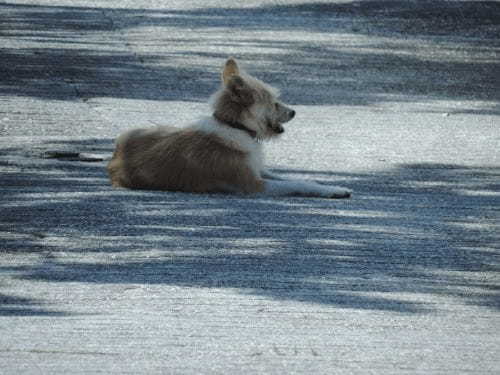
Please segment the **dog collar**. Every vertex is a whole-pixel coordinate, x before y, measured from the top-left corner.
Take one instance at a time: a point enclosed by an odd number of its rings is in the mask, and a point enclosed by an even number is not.
[[[257,132],[254,131],[248,128],[241,123],[239,122],[231,122],[223,120],[217,115],[214,112],[213,116],[217,121],[223,124],[236,129],[245,131],[248,134],[253,138],[256,139],[257,137]]]

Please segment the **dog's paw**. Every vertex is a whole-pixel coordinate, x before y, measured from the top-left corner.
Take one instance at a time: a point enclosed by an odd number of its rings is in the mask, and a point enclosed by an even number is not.
[[[329,192],[329,194],[328,198],[337,199],[341,199],[350,198],[352,193],[352,191],[346,188],[340,187],[332,187]]]

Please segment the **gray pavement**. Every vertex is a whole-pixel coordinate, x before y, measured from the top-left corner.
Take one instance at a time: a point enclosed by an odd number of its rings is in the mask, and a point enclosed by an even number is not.
[[[145,1],[0,1],[0,310],[0,374],[136,374],[496,374],[500,372],[500,1],[244,1]],[[130,127],[185,123],[207,113],[207,97],[219,86],[219,69],[230,54],[252,73],[282,90],[282,97],[298,111],[281,139],[266,146],[268,163],[275,173],[349,187],[355,192],[350,200],[251,197],[132,191],[111,188],[104,169],[116,136]]]

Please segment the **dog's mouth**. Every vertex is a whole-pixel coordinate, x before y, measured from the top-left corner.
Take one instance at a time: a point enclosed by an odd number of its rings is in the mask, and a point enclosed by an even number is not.
[[[272,132],[276,134],[280,134],[284,132],[285,131],[282,124],[280,123],[274,123],[269,120],[267,122],[267,126]]]

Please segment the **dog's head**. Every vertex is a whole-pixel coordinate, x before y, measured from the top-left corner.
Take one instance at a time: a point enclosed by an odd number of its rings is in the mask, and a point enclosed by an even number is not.
[[[217,118],[226,123],[238,123],[255,133],[258,139],[267,139],[278,135],[284,132],[283,124],[291,120],[295,115],[295,111],[288,107],[278,100],[278,91],[257,79],[240,70],[235,60],[231,58],[226,63],[222,75],[223,86],[214,96],[212,101],[214,108],[214,112]]]

